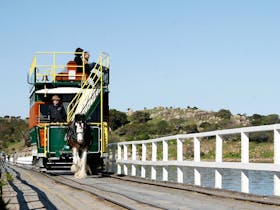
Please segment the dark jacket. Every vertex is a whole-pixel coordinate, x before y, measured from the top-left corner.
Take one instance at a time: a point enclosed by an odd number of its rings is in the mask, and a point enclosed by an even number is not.
[[[76,55],[74,59],[74,60],[76,64],[77,65],[81,67],[77,67],[77,73],[82,73],[83,72],[83,68],[82,65],[83,67],[83,62],[81,56],[82,55]]]
[[[49,107],[48,113],[50,117],[50,122],[65,122],[66,120],[66,114],[65,110],[63,106],[59,104],[60,105],[54,106],[52,103]]]

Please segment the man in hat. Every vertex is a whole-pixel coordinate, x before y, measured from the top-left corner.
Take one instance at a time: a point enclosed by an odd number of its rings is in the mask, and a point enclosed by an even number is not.
[[[60,102],[60,99],[58,95],[54,95],[52,98],[53,104],[52,103],[49,107],[49,110],[50,122],[62,122],[66,121],[66,114],[65,110],[63,106]]]

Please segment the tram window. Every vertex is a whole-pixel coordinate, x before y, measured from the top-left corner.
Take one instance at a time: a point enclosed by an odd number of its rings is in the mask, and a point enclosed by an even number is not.
[[[41,123],[45,122],[49,122],[50,119],[49,118],[48,114],[49,104],[41,104],[40,107],[40,121]]]
[[[66,95],[61,95],[62,101],[63,103],[70,102],[71,102],[75,95],[76,94],[64,94]]]
[[[47,95],[47,96],[44,94],[38,94],[38,98],[40,102],[41,101],[47,103],[51,101],[51,96]]]
[[[67,114],[68,109],[67,111],[67,108],[70,103],[71,102],[63,102],[63,106]]]

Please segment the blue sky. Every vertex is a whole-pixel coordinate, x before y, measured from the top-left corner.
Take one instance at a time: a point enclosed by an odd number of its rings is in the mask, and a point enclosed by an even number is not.
[[[231,110],[233,114],[244,113],[251,115],[255,113],[263,114],[280,113],[279,81],[280,77],[280,1],[237,0],[233,1],[215,0],[140,0],[136,1],[122,0],[118,1],[110,0],[99,1],[87,0],[82,1],[50,0],[46,1],[40,0],[0,0],[0,21],[1,27],[0,52],[1,78],[0,76],[1,92],[0,116],[9,115],[27,117],[29,112],[28,85],[26,81],[28,70],[35,51],[74,51],[76,47],[81,47],[91,52],[92,56],[96,58],[101,51],[109,52],[111,59],[110,107],[124,112],[129,108],[140,110],[157,106],[186,108],[188,106],[195,106],[202,109],[217,111],[222,108]]]

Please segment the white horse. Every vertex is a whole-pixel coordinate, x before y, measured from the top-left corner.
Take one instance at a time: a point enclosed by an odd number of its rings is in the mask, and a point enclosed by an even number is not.
[[[74,173],[74,177],[77,178],[85,178],[87,175],[86,168],[87,170],[87,157],[88,149],[92,143],[92,139],[90,130],[90,126],[86,123],[84,115],[76,115],[74,120],[71,124],[68,129],[67,136],[66,134],[68,145],[72,146],[73,163],[71,167],[71,171]],[[81,152],[81,157],[80,155]]]

